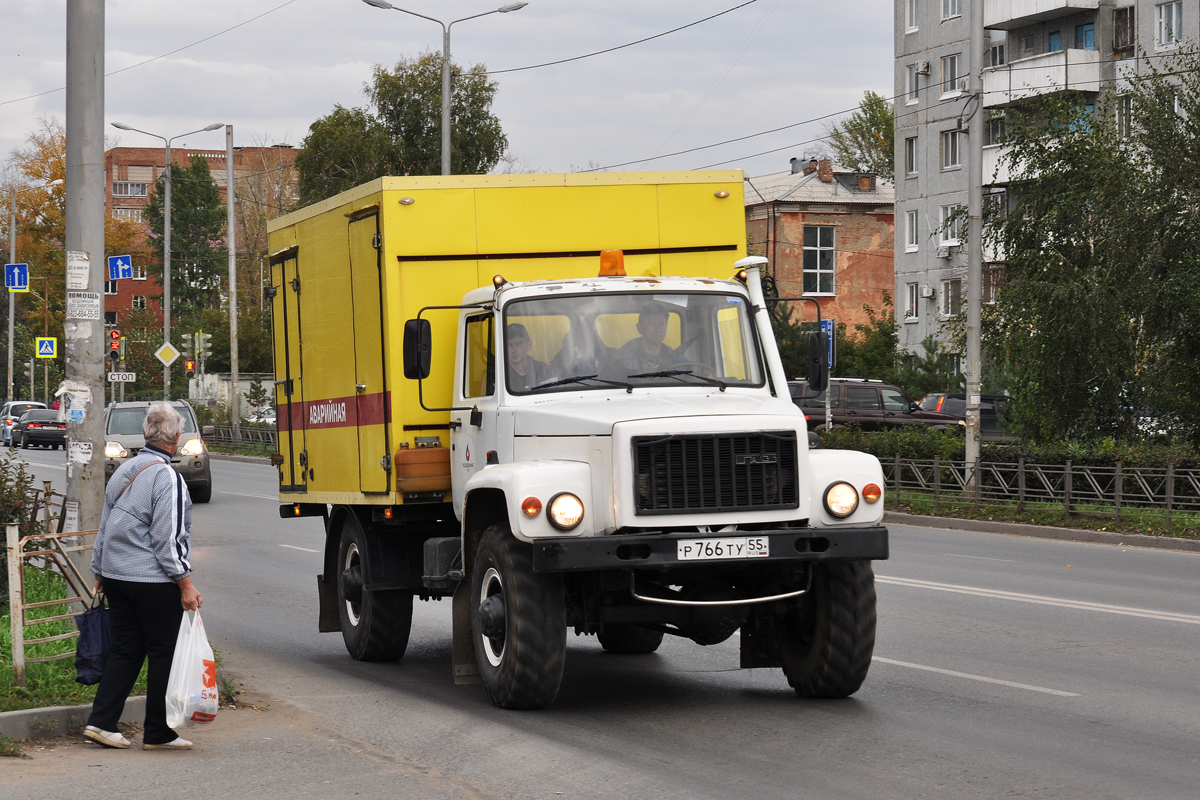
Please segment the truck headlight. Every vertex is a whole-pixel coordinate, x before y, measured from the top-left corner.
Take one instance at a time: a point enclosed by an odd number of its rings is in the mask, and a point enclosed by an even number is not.
[[[564,492],[553,497],[550,501],[548,507],[548,519],[555,528],[564,531],[572,530],[580,524],[584,516],[584,507],[582,501],[575,494]]]
[[[839,519],[848,517],[856,510],[858,503],[858,492],[847,482],[837,482],[830,485],[825,491],[823,500],[826,511],[832,516]]]
[[[202,440],[198,438],[194,438],[187,441],[180,450],[180,454],[186,456],[197,456],[205,453],[205,448]]]
[[[105,446],[105,458],[124,458],[128,457],[129,453],[123,446],[116,442],[107,442]]]

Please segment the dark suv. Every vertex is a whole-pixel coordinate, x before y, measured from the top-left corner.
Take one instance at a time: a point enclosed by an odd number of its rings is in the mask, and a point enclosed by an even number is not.
[[[1006,410],[1008,396],[996,394],[981,394],[980,399],[980,433],[982,441],[1005,442],[1015,441],[1015,437],[1006,432]],[[951,415],[961,420],[966,419],[966,393],[931,393],[924,396],[919,403],[922,409]]]
[[[877,380],[846,378],[832,378],[829,386],[832,423],[833,428],[855,425],[866,431],[890,429],[913,425],[943,429],[957,428],[961,421],[952,415],[923,409],[896,386]],[[825,393],[812,394],[805,381],[788,382],[792,400],[807,414],[809,429],[823,429],[825,425]]]

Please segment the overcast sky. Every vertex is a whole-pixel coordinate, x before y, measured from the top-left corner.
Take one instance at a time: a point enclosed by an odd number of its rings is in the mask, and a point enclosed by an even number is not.
[[[533,171],[566,171],[591,165],[608,166],[711,144],[853,108],[868,88],[888,96],[892,85],[892,3],[885,0],[758,0],[715,19],[630,48],[569,63],[494,76],[499,86],[493,110],[502,122],[511,153]],[[299,146],[311,122],[334,107],[366,105],[362,89],[373,64],[393,65],[399,56],[441,49],[441,28],[433,22],[347,0],[110,0],[106,4],[106,118],[171,137],[215,122],[234,124],[235,145],[286,142]],[[453,61],[502,70],[581,55],[661,33],[738,5],[745,0],[532,0],[523,10],[460,22],[452,28]],[[65,0],[0,0],[0,160],[22,144],[40,115],[65,116],[65,84]],[[817,122],[727,145],[627,166],[622,169],[738,168],[753,176],[787,169],[789,157],[812,153],[827,123]],[[509,0],[395,0],[395,4],[447,21],[485,11]],[[224,149],[223,131],[190,136],[175,145]],[[115,144],[158,147],[156,139],[108,127]],[[137,64],[214,36],[164,58]]]

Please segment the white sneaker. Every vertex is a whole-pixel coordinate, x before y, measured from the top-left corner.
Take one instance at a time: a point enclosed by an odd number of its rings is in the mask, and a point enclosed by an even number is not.
[[[143,743],[143,750],[189,750],[193,748],[193,743],[181,737],[178,737],[170,742],[162,744],[155,744]]]
[[[84,735],[101,745],[112,748],[125,749],[129,748],[131,744],[120,732],[111,732],[102,730],[97,727],[88,725],[84,730]]]

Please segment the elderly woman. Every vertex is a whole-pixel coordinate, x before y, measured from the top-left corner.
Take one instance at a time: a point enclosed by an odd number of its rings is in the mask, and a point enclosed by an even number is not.
[[[176,641],[184,610],[198,610],[202,597],[191,581],[190,548],[191,501],[184,480],[170,465],[184,424],[183,418],[166,402],[151,403],[142,427],[147,445],[114,473],[107,486],[101,521],[90,567],[97,577],[95,588],[107,597],[113,634],[112,649],[103,671],[84,735],[107,747],[128,748],[131,743],[118,731],[118,722],[145,659],[149,659],[143,750],[188,750],[193,746],[166,725],[165,695]]]

